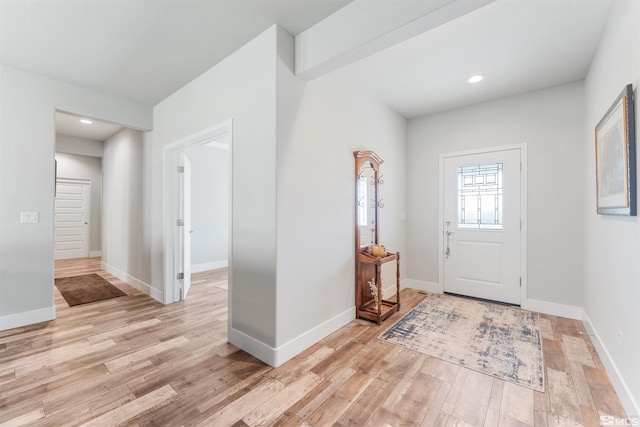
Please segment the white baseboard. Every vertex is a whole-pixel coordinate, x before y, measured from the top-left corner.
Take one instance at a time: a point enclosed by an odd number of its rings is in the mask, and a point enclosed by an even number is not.
[[[438,283],[418,280],[412,279],[402,279],[401,282],[401,289],[410,288],[415,289],[421,291],[436,293],[442,293]]]
[[[276,348],[268,345],[247,335],[246,334],[231,327],[228,328],[228,342],[238,347],[259,359],[269,365],[276,368],[304,350],[355,319],[355,307],[352,307],[282,345]]]
[[[243,350],[267,364],[275,367],[275,349],[272,347],[248,335],[229,326],[227,332],[227,341],[237,347]]]
[[[101,262],[101,268],[106,271],[123,281],[146,294],[150,296],[160,302],[164,304],[163,291],[155,288],[131,276],[115,267],[109,265],[104,262]]]
[[[521,308],[532,311],[578,320],[582,320],[583,310],[581,307],[556,303],[546,301],[530,299],[527,299],[521,303]]]
[[[394,297],[396,293],[396,285],[394,284],[389,284],[391,285],[384,286],[382,290],[382,298],[384,299],[388,299]]]
[[[89,257],[101,257],[102,255],[102,251],[100,250],[96,251],[90,251],[89,253]]]
[[[45,308],[12,314],[8,315],[0,316],[0,331],[6,330],[37,323],[53,320],[55,319],[55,306]]]
[[[199,264],[193,265],[191,267],[191,272],[194,273],[222,268],[227,267],[228,265],[228,260],[220,260],[222,261],[217,261]]]
[[[583,309],[582,317],[582,321],[601,360],[602,361],[609,376],[628,416],[640,416],[640,403],[635,401],[628,387],[611,356],[589,318]]]

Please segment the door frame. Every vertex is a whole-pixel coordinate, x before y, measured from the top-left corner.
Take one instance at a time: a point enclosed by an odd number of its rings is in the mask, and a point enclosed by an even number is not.
[[[233,194],[232,187],[233,157],[232,138],[233,123],[230,119],[166,145],[163,150],[163,238],[164,258],[164,283],[163,304],[169,304],[179,301],[180,282],[177,278],[177,261],[179,256],[176,252],[178,246],[177,231],[178,209],[176,201],[179,179],[177,171],[179,154],[189,148],[197,147],[212,142],[224,140],[228,142],[229,150],[229,180],[231,187],[229,193],[229,233],[228,262],[229,274],[228,283],[229,289],[228,296],[231,307],[232,266],[232,198]]]
[[[180,150],[174,154],[177,168],[182,170],[177,173],[177,186],[175,187],[176,193],[174,196],[176,218],[182,219],[182,226],[174,227],[176,246],[175,244],[174,251],[175,270],[183,274],[182,284],[178,289],[174,289],[174,298],[178,301],[184,301],[191,286],[191,232],[191,171],[190,160],[186,153],[187,150]],[[189,253],[188,261],[186,254]]]
[[[528,228],[527,193],[528,186],[527,177],[528,165],[527,154],[527,143],[508,145],[474,149],[456,152],[446,153],[440,154],[439,161],[439,213],[438,217],[439,221],[438,228],[439,243],[438,262],[439,269],[438,276],[438,293],[444,293],[444,264],[445,260],[444,255],[444,163],[446,158],[456,157],[468,155],[483,154],[516,149],[520,150],[521,165],[520,196],[520,210],[522,222],[520,244],[520,254],[521,276],[522,280],[520,294],[520,303],[521,307],[524,305],[528,295],[527,288],[528,277],[527,270],[527,232]]]

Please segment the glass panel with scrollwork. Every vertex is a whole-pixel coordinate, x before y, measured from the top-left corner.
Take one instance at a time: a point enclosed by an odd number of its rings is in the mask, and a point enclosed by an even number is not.
[[[490,163],[486,164],[458,166],[458,228],[469,229],[503,230],[503,163]]]

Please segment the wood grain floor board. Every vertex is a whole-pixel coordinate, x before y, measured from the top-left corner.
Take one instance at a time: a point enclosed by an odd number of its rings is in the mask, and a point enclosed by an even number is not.
[[[105,413],[80,425],[83,427],[102,427],[106,425],[121,425],[137,417],[143,413],[159,406],[168,404],[170,400],[174,398],[177,394],[170,386],[165,386],[136,399],[130,401],[123,405],[113,409]]]
[[[53,425],[60,426],[71,426],[80,424],[99,417],[104,414],[122,406],[136,398],[131,392],[125,384],[112,389],[103,389],[100,393],[89,396],[83,396],[75,402],[83,406],[81,410],[65,405],[47,407],[45,403],[45,411],[48,415],[38,422],[33,424],[33,426],[49,426]]]
[[[534,392],[534,427],[548,427],[548,419],[547,415],[550,411],[549,393]]]
[[[8,369],[1,372],[0,373],[0,385],[1,385],[6,382],[13,381],[15,380],[15,369]]]
[[[550,396],[550,400],[551,412],[569,420],[580,422],[582,417],[574,384],[571,376],[569,373],[552,369],[547,369],[548,381],[548,385]]]
[[[395,352],[397,346],[392,346],[395,348],[389,348],[388,343],[378,340],[373,340],[370,344],[364,346],[361,352],[350,361],[350,365],[357,371],[376,377],[389,366],[390,360],[393,360]]]
[[[534,391],[530,389],[511,383],[504,383],[500,413],[506,416],[525,425],[534,426],[534,413],[535,409],[534,398]]]
[[[387,421],[398,417],[398,415],[394,413],[394,410],[399,404],[407,392],[411,385],[411,377],[404,378],[400,376],[388,375],[379,375],[380,379],[387,382],[392,386],[391,391],[386,397],[374,415],[372,422],[370,424],[376,425],[384,420],[385,425]],[[416,362],[419,358],[414,358],[409,362],[413,362],[407,366],[415,365],[420,365]],[[417,372],[419,368],[413,370],[413,372]]]
[[[453,409],[453,415],[457,418],[462,420],[472,425],[483,425],[485,420],[491,395],[491,390],[493,385],[493,381],[492,377],[473,371],[469,371],[458,396],[458,399]]]
[[[268,375],[271,377],[286,384],[291,383],[324,360],[336,350],[322,345],[313,352],[309,354],[307,353],[299,355],[281,366],[282,369],[273,371]]]
[[[570,366],[572,378],[576,389],[576,393],[578,398],[578,403],[586,407],[590,407],[595,408],[595,403],[593,397],[588,381],[584,372],[584,366],[579,363],[575,363],[571,362]]]
[[[364,426],[375,416],[376,410],[386,397],[393,389],[394,386],[376,377],[363,392],[340,417],[336,422],[337,425],[344,426]]]
[[[248,425],[252,426],[257,425],[269,425],[302,397],[306,396],[316,385],[322,381],[322,378],[312,372],[307,372],[270,398],[262,404],[243,417],[243,421]]]
[[[583,336],[576,337],[574,336],[563,336],[562,341],[565,353],[570,362],[581,364],[585,366],[596,367]]]
[[[600,415],[596,409],[592,407],[589,407],[581,405],[581,413],[584,426],[591,426],[598,427],[602,424],[600,421]]]
[[[0,426],[28,425],[37,427],[90,425],[165,426],[251,426],[262,425],[318,427],[329,426],[595,426],[601,414],[624,417],[624,410],[581,322],[541,314],[546,384],[545,393],[536,392],[379,340],[378,336],[428,295],[412,289],[402,290],[402,309],[379,326],[364,320],[355,320],[274,370],[226,341],[228,292],[223,289],[228,276],[225,268],[192,275],[192,290],[185,302],[165,306],[99,268],[100,258],[57,261],[55,277],[97,273],[128,294],[122,297],[70,308],[54,288],[57,320],[0,332]]]
[[[314,412],[330,397],[334,394],[336,390],[342,386],[349,378],[355,374],[355,370],[350,367],[346,367],[338,371],[328,379],[325,380],[321,383],[304,398],[294,405],[292,406],[291,411],[303,419],[306,419]]]
[[[419,425],[423,427],[431,427],[436,425],[435,422],[441,412],[441,409],[449,392],[451,385],[447,383],[440,381],[440,387],[433,401],[429,407],[426,415],[422,421]]]
[[[454,378],[458,375],[458,373],[462,368],[458,365],[439,359],[433,358],[429,358],[429,363],[422,366],[425,367],[429,366],[430,372],[425,372],[435,377],[441,379],[445,383],[451,383]]]
[[[428,375],[418,372],[415,378],[398,403],[393,410],[397,418],[398,422],[391,422],[392,425],[420,425],[425,418],[430,408],[435,402],[438,392],[442,385],[441,381]]]
[[[595,404],[595,409],[602,415],[613,415],[617,416],[621,418],[625,418],[624,416],[616,415],[617,414],[624,414],[624,409],[621,404],[620,400],[618,399],[617,395],[613,390],[605,389],[597,389],[593,391],[593,396]]]
[[[0,426],[5,427],[22,426],[33,425],[39,420],[43,419],[45,416],[44,409],[41,407],[36,407],[36,409],[13,418],[8,421],[1,423],[0,422]]]
[[[563,345],[561,340],[553,340],[543,339],[543,346],[545,367],[553,369],[557,371],[570,372],[569,362],[565,353]]]
[[[463,386],[469,371],[465,369],[458,369],[455,376],[449,379],[451,386],[444,403],[442,409],[443,414],[453,415],[455,406],[456,405],[461,392]]]
[[[344,365],[345,361],[349,361],[360,351],[364,348],[364,344],[357,342],[349,342],[330,354],[322,361],[314,366],[311,370],[315,373],[323,377],[329,376]]]
[[[543,316],[539,316],[540,321],[540,325],[542,338],[547,339],[553,341],[555,340],[555,336],[553,331],[553,327],[551,321],[547,318]]]
[[[239,421],[256,408],[260,406],[272,396],[285,388],[284,384],[270,378],[266,378],[250,389],[242,390],[229,397],[229,403],[221,406],[217,411],[204,420],[199,424],[206,425],[231,425]]]

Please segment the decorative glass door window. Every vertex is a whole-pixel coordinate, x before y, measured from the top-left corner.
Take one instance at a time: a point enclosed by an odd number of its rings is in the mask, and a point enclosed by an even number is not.
[[[487,164],[458,166],[458,227],[465,229],[480,229],[503,230],[503,163],[491,163]]]

